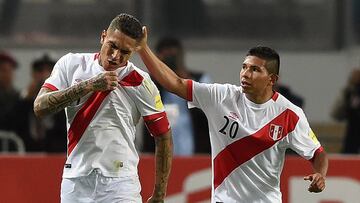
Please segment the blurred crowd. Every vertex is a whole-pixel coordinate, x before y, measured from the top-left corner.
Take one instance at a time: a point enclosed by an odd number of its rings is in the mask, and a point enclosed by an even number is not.
[[[26,152],[66,152],[66,132],[65,115],[64,111],[43,118],[39,118],[34,115],[33,108],[33,103],[37,94],[44,82],[50,75],[56,60],[45,54],[39,58],[33,59],[31,66],[31,80],[25,89],[20,92],[14,88],[15,78],[15,72],[18,67],[18,62],[10,53],[2,52],[0,54],[0,129],[4,135],[7,132],[14,132],[24,143]],[[9,146],[5,147],[12,152],[18,149],[15,143],[8,140],[2,139],[2,146],[4,146],[6,142]]]
[[[26,152],[65,153],[67,138],[65,112],[63,111],[53,115],[42,118],[35,117],[33,110],[33,103],[36,96],[45,81],[50,75],[57,59],[51,57],[45,53],[40,57],[33,60],[29,68],[31,69],[31,79],[26,88],[20,91],[14,87],[16,70],[20,68],[17,60],[8,52],[0,50],[0,151],[16,151],[18,146],[12,142],[5,139],[4,134],[11,132],[23,141]],[[168,92],[158,85],[159,90],[172,127],[174,144],[174,155],[187,156],[197,154],[210,154],[210,145],[207,120],[203,112],[196,108],[188,108],[188,103],[175,95]],[[346,122],[346,130],[343,137],[343,142],[341,152],[346,153],[359,153],[360,139],[360,69],[356,67],[350,75],[346,87],[341,91],[332,111],[331,116],[336,120]],[[190,78],[196,81],[207,83],[213,82],[211,78],[207,73],[192,71],[185,62],[185,51],[180,39],[170,37],[166,37],[159,40],[156,45],[155,49],[159,58],[176,72],[180,76],[184,78]],[[303,108],[305,103],[303,98],[299,95],[293,92],[290,87],[280,83],[274,89],[283,95],[296,105]],[[144,126],[140,136],[141,143],[138,147],[141,152],[150,153],[154,152],[154,142]]]
[[[346,121],[346,130],[344,139],[343,144],[342,152],[347,154],[354,153],[360,153],[360,69],[356,68],[350,73],[348,81],[346,87],[341,91],[339,95],[332,111],[332,115],[336,120],[341,121]]]

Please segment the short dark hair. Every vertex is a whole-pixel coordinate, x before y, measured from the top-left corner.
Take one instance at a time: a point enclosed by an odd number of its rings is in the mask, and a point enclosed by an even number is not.
[[[37,59],[36,59],[32,62],[32,66],[31,66],[33,71],[37,72],[38,71],[42,71],[44,68],[44,66],[47,66],[52,69],[54,66],[56,62],[47,54],[44,54],[43,56]]]
[[[108,29],[113,31],[117,29],[118,30],[122,32],[128,36],[138,41],[139,40],[141,39],[143,35],[142,32],[142,26],[139,20],[134,17],[133,16],[128,14],[123,13],[118,15],[111,21],[111,22],[108,28]]]
[[[278,53],[273,49],[268,47],[261,46],[258,46],[251,48],[248,52],[246,56],[255,56],[260,58],[266,60],[266,69],[267,69],[269,73],[271,73],[279,75],[280,67],[280,57]]]
[[[155,47],[156,52],[158,53],[162,51],[163,49],[170,48],[174,47],[182,51],[183,49],[183,47],[181,41],[179,39],[171,37],[164,37],[160,39]]]
[[[11,55],[5,52],[0,52],[0,64],[4,63],[8,63],[13,64],[11,65],[15,68],[17,68],[18,64],[15,58]]]

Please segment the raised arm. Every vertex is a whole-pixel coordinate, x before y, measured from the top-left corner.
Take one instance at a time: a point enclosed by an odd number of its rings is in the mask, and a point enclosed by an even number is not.
[[[118,80],[116,72],[110,71],[100,74],[88,80],[83,81],[77,84],[67,88],[63,90],[53,91],[47,88],[43,87],[39,92],[34,102],[34,109],[35,115],[40,117],[43,116],[61,111],[63,109],[92,91],[101,91],[114,90],[118,84]]]
[[[166,193],[168,180],[171,168],[173,150],[173,146],[171,132],[169,129],[169,131],[162,135],[158,136],[155,137],[155,146],[156,144],[155,155],[156,168],[155,175],[155,187],[151,198],[149,199],[148,203],[160,203],[164,202],[164,200]]]
[[[308,192],[313,192],[317,193],[323,191],[325,188],[325,178],[327,173],[328,167],[328,159],[325,151],[320,151],[322,152],[317,153],[312,161],[312,165],[314,170],[314,173],[304,177],[304,180],[308,180],[312,182],[311,183],[308,189],[310,191]]]
[[[147,41],[147,31],[144,25],[143,30],[144,37],[140,45],[140,49],[138,52],[140,56],[153,78],[168,91],[173,93],[185,99],[187,99],[188,90],[187,79],[181,78],[177,75],[165,64],[159,59],[155,55],[148,46]]]

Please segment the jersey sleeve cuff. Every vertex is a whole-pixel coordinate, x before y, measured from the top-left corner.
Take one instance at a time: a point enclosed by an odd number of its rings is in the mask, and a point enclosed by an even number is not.
[[[316,152],[315,150],[313,157],[308,161],[314,162],[316,156],[325,150],[324,149],[321,145],[317,150],[316,148]]]
[[[191,79],[187,80],[187,100],[191,102],[193,101],[193,80],[189,80]]]
[[[41,86],[47,88],[53,91],[57,91],[59,89],[57,88],[53,85],[49,83],[45,83]]]

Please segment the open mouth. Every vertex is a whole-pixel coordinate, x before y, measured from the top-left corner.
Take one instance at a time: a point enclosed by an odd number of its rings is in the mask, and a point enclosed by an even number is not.
[[[116,65],[118,64],[114,61],[107,60],[109,61],[107,62],[111,65]]]
[[[251,86],[251,84],[245,81],[241,81],[241,86],[247,87]]]

